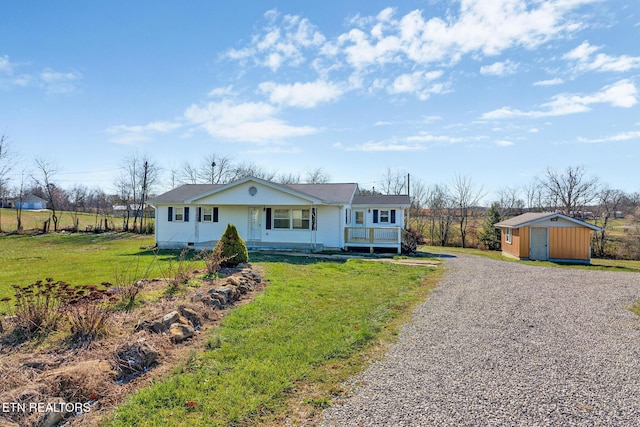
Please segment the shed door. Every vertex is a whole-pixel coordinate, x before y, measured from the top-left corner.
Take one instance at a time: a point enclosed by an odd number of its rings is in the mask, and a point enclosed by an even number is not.
[[[548,260],[548,229],[544,227],[531,227],[530,244],[530,254],[529,258],[532,260]]]

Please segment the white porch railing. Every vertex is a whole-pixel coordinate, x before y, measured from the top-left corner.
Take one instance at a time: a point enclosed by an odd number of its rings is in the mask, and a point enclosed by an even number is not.
[[[401,245],[401,228],[397,227],[391,228],[354,227],[353,227],[345,227],[345,245],[359,245],[374,246],[379,245],[390,246]]]

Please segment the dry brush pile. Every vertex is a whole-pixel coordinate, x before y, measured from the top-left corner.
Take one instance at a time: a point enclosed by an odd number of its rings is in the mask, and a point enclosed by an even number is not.
[[[219,271],[222,263],[214,252],[199,254],[205,260],[206,270],[189,270],[183,265],[179,266],[180,278],[143,280],[125,286],[75,287],[48,279],[23,288],[15,287],[15,315],[7,316],[0,324],[0,426],[55,426],[64,422],[68,425],[92,424],[98,415],[113,408],[127,393],[150,382],[152,378],[161,376],[185,359],[188,352],[203,345],[202,332],[216,324],[228,308],[251,299],[264,285],[259,274],[247,263],[222,270],[224,278],[216,278],[209,273]],[[165,292],[156,303],[135,301],[138,295],[149,291]],[[178,263],[188,264],[182,256]]]

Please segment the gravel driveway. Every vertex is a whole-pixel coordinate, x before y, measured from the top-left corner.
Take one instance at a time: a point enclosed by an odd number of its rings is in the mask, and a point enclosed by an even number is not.
[[[324,411],[322,426],[640,426],[640,319],[626,309],[640,296],[640,274],[540,267],[497,261],[479,257],[460,255],[446,260],[447,272],[434,293],[415,312],[411,323],[404,327],[397,343],[382,361],[376,363],[353,382],[357,385],[350,397],[340,401]]]

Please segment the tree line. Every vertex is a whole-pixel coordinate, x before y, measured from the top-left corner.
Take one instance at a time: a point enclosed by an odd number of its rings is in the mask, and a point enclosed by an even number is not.
[[[590,220],[603,229],[593,240],[594,254],[599,256],[612,255],[607,253],[610,235],[607,227],[611,220],[621,215],[636,219],[640,217],[640,192],[628,193],[611,187],[590,174],[584,167],[571,166],[561,170],[547,168],[523,187],[506,187],[499,189],[491,205],[498,212],[490,212],[480,204],[486,203],[488,191],[467,175],[456,174],[447,182],[429,183],[388,167],[371,188],[360,186],[364,194],[410,194],[409,225],[423,236],[426,243],[442,246],[456,245],[494,247],[496,242],[487,240],[487,231],[480,234],[477,223],[487,217],[503,219],[526,212],[560,212],[576,218]],[[102,188],[90,188],[82,184],[75,184],[69,188],[60,187],[58,179],[60,169],[50,160],[36,158],[30,166],[18,170],[18,156],[11,150],[6,135],[0,135],[0,203],[12,199],[19,202],[30,193],[45,199],[51,212],[49,225],[57,231],[60,212],[72,212],[77,229],[79,212],[95,213],[100,229],[109,228],[109,217],[113,222],[114,206],[122,207],[122,230],[137,232],[149,232],[147,201],[159,191],[185,184],[223,184],[249,176],[284,184],[329,182],[331,178],[321,167],[301,173],[271,171],[251,162],[237,162],[231,157],[212,154],[195,162],[185,161],[179,166],[163,170],[150,155],[133,154],[123,159],[113,182],[114,192],[108,193]],[[16,208],[19,230],[21,210]]]

